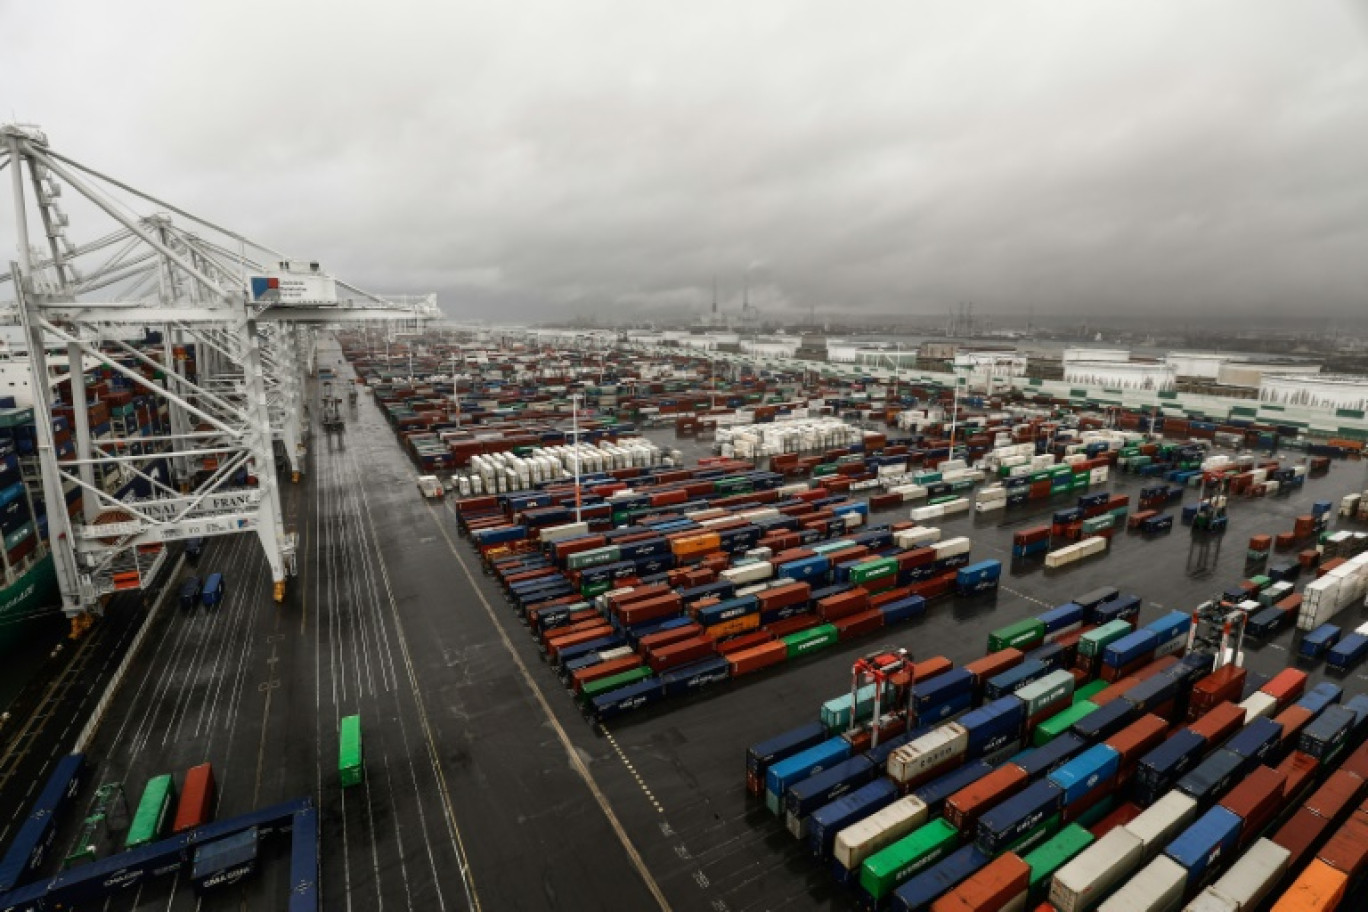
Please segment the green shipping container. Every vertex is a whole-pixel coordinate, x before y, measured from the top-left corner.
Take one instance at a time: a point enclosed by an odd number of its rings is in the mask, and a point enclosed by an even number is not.
[[[861,866],[859,884],[874,900],[879,901],[890,894],[903,882],[934,864],[954,850],[958,841],[958,831],[942,818],[926,824],[900,840],[869,857]]]
[[[567,569],[572,571],[617,562],[620,557],[620,549],[616,545],[612,545],[569,554],[567,560]]]
[[[1077,703],[1090,698],[1106,688],[1110,684],[1102,680],[1096,680],[1085,685],[1077,689],[1074,694],[1072,699],[1072,703]]]
[[[1030,868],[1029,892],[1032,902],[1042,901],[1048,892],[1053,874],[1095,841],[1091,833],[1077,823],[1071,823],[1051,838],[1027,854],[1023,859]]]
[[[1076,722],[1087,715],[1095,711],[1098,707],[1089,700],[1082,700],[1072,705],[1067,709],[1043,721],[1036,727],[1032,739],[1032,744],[1037,747],[1043,746],[1066,731]]]
[[[956,494],[951,494],[943,495],[928,500],[928,505],[935,505],[944,503],[959,499]]]
[[[1132,626],[1126,621],[1117,619],[1083,634],[1078,641],[1078,653],[1083,656],[1090,657],[1100,656],[1107,645],[1133,631]]]
[[[1043,640],[1045,630],[1043,622],[1035,618],[1029,618],[1001,628],[990,633],[987,644],[987,652],[992,653],[1008,648],[1016,648],[1024,651],[1040,644]]]
[[[851,699],[849,693],[829,700],[820,708],[820,720],[824,727],[833,734],[844,731],[849,727],[851,719]],[[874,706],[875,684],[868,684],[858,689],[855,707],[855,718],[858,723],[872,718]],[[891,707],[892,686],[885,683],[881,705],[881,711],[887,712]]]
[[[340,723],[339,734],[339,759],[338,764],[340,785],[345,788],[360,784],[364,779],[363,748],[359,715],[352,715],[343,718]]]
[[[786,648],[786,658],[792,658],[822,649],[833,644],[837,641],[837,630],[834,625],[826,624],[795,633],[782,638]]]
[[[605,580],[600,582],[582,586],[581,590],[581,595],[586,598],[593,598],[609,591],[613,588],[613,582],[609,580]]]
[[[654,673],[649,666],[642,666],[614,675],[589,682],[582,686],[581,695],[587,702],[597,695],[621,688],[649,677]]]
[[[896,574],[898,567],[896,560],[891,558],[883,558],[856,565],[851,571],[850,578],[853,583],[860,584],[884,578]]]
[[[835,474],[838,466],[834,463],[828,463],[826,464],[819,464],[813,467],[812,473],[813,477],[822,477]]]
[[[1098,823],[1114,809],[1118,800],[1115,794],[1109,794],[1095,805],[1081,813],[1075,822],[1086,828],[1090,828]]]
[[[1115,518],[1109,513],[1086,519],[1082,523],[1081,529],[1083,533],[1093,533],[1114,527]]]
[[[1250,577],[1249,582],[1255,584],[1260,592],[1271,585],[1272,581],[1270,577],[1263,575]],[[1266,554],[1268,552],[1262,552]]]

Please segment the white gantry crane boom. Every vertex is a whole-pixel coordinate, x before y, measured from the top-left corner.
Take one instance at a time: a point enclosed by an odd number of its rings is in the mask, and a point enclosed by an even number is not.
[[[417,325],[440,316],[434,297],[382,297],[333,278],[313,262],[295,260],[94,170],[56,151],[36,127],[0,125],[0,178],[8,177],[17,255],[0,277],[0,301],[8,284],[14,297],[0,314],[22,327],[33,374],[33,407],[51,547],[67,614],[79,619],[98,612],[104,596],[120,588],[136,588],[155,573],[168,541],[247,531],[257,534],[270,566],[278,601],[295,564],[295,535],[285,527],[277,467],[287,464],[294,480],[304,471],[308,425],[304,380],[315,349],[313,334],[321,327],[360,320]],[[125,387],[166,405],[166,416],[132,438],[91,427],[85,377],[92,369],[121,380]],[[60,203],[64,189],[72,191],[80,206],[108,219],[104,234],[78,244],[66,236],[69,220]],[[57,442],[52,419],[59,404],[53,387],[68,378],[70,399],[59,406],[71,415],[73,445]],[[73,516],[63,507],[77,488],[82,508]],[[154,329],[162,341],[149,351]]]

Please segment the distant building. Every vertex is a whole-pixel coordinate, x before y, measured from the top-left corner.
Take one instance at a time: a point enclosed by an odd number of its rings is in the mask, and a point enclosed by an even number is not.
[[[1224,386],[1258,389],[1265,374],[1320,374],[1321,364],[1306,359],[1274,357],[1233,353],[1191,352],[1172,352],[1165,356],[1164,361],[1174,367],[1180,380],[1204,380]]]
[[[969,390],[993,393],[1009,387],[1013,379],[1026,376],[1027,356],[1014,350],[968,350],[962,349],[953,356],[952,368],[958,376],[966,378]]]
[[[1261,376],[1259,386],[1259,400],[1268,403],[1318,408],[1351,409],[1368,412],[1368,377],[1353,375],[1319,374],[1315,375],[1279,373],[1268,372]]]
[[[1150,359],[1133,359],[1129,350],[1082,348],[1070,348],[1063,353],[1063,377],[1066,382],[1109,388],[1167,391],[1174,388],[1176,380],[1176,369],[1168,364]]]

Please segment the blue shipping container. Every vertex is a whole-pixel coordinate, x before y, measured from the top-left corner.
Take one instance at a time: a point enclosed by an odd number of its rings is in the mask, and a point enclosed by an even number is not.
[[[943,702],[952,697],[972,691],[973,679],[971,673],[961,667],[952,669],[942,674],[916,684],[913,689],[914,697],[913,706],[919,713],[924,708]]]
[[[980,818],[975,841],[980,851],[990,856],[996,856],[1006,847],[1031,830],[1061,808],[1063,791],[1046,779],[1034,783],[1021,792],[989,810]]]
[[[1035,779],[1056,769],[1087,748],[1089,743],[1073,732],[1066,732],[1041,747],[1029,749],[1011,758],[1011,762],[1022,768],[1031,779]]]
[[[1036,617],[1044,624],[1046,636],[1070,632],[1084,622],[1085,610],[1082,605],[1070,602],[1049,610]]]
[[[1214,807],[1201,816],[1166,847],[1164,853],[1188,872],[1187,883],[1189,893],[1202,884],[1208,869],[1218,858],[1234,852],[1237,846],[1242,824],[1241,817],[1222,807]]]
[[[1310,722],[1302,729],[1298,741],[1298,749],[1314,757],[1324,763],[1333,757],[1345,742],[1357,721],[1354,711],[1344,706],[1329,706],[1315,719]]]
[[[942,859],[932,867],[915,875],[895,890],[892,901],[892,908],[901,912],[920,912],[929,908],[932,903],[986,866],[992,859],[971,844],[961,848]]]
[[[846,827],[875,813],[899,798],[899,788],[888,778],[877,778],[852,792],[833,801],[814,811],[809,818],[807,826],[809,845],[814,855],[824,859],[831,855],[837,834]]]
[[[1177,788],[1201,804],[1208,804],[1224,794],[1241,776],[1248,767],[1244,757],[1225,749],[1218,749],[1180,779],[1177,784]]]
[[[1157,634],[1153,630],[1142,629],[1134,631],[1107,645],[1103,650],[1102,663],[1113,668],[1122,668],[1139,659],[1153,653],[1158,644]]]
[[[1020,741],[1025,721],[1025,704],[1014,696],[1006,696],[962,716],[958,723],[968,731],[967,754],[968,758],[977,758],[991,753],[1014,741]]]
[[[766,772],[766,801],[773,813],[780,813],[779,801],[789,786],[826,768],[849,758],[851,754],[851,744],[843,738],[835,737],[800,752],[771,766]]]
[[[1204,737],[1184,727],[1161,744],[1142,757],[1137,766],[1135,777],[1137,803],[1144,807],[1156,800],[1193,767],[1200,760],[1207,746]]]

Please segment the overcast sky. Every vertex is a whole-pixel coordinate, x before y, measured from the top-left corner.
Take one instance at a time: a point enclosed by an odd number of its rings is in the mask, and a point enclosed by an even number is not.
[[[449,314],[495,320],[595,313],[703,311],[716,273],[724,306],[737,306],[745,274],[763,311],[940,313],[966,299],[980,312],[1102,312],[1149,307],[1171,312],[1351,314],[1368,304],[1368,0],[1007,0],[974,3],[621,0],[418,4],[236,0],[232,3],[0,1],[0,120],[40,123],[61,151],[369,288],[398,292],[438,291]]]

